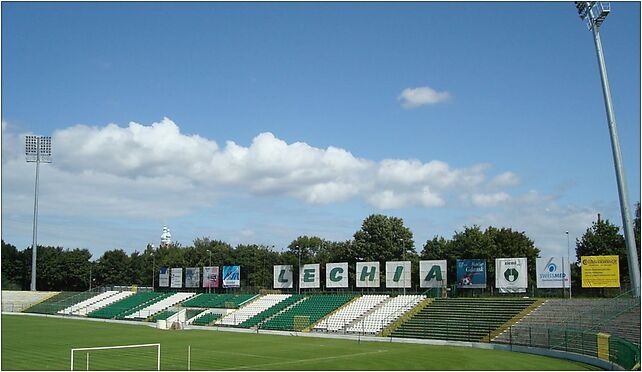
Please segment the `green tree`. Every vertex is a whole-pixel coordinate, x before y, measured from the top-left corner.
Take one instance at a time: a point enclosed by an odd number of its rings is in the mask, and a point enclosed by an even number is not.
[[[25,280],[24,256],[23,252],[20,251],[13,245],[6,243],[2,239],[1,244],[1,258],[2,262],[1,269],[1,284],[3,289],[27,289],[28,285],[28,281]]]
[[[95,268],[96,274],[96,285],[131,285],[132,277],[130,257],[121,249],[108,250],[97,260]]]
[[[361,229],[354,234],[354,260],[361,261],[383,261],[401,260],[404,256],[408,258],[413,253],[415,253],[414,248],[413,234],[404,224],[402,218],[383,216],[385,215],[375,214],[366,218],[363,222]]]

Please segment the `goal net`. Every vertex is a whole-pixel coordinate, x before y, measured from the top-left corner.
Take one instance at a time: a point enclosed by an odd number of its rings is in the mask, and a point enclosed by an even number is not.
[[[299,316],[294,316],[293,319],[293,329],[296,331],[302,331],[306,328],[310,326],[310,317],[301,315]]]
[[[102,371],[107,370],[160,370],[160,344],[138,344],[136,345],[127,345],[98,347],[76,348],[71,348],[71,370],[98,370]]]

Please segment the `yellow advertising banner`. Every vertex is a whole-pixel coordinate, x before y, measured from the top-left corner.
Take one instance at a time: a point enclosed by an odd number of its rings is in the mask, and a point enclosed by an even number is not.
[[[615,288],[620,287],[619,264],[619,256],[615,255],[611,255],[607,256],[582,256],[581,258],[582,288]]]

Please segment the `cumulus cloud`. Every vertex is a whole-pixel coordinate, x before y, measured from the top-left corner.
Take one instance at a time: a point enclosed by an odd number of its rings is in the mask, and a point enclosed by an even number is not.
[[[471,200],[473,204],[478,207],[494,207],[503,204],[511,199],[510,195],[504,192],[497,192],[499,193],[486,194],[476,193],[471,196]]]
[[[425,87],[409,88],[404,89],[398,97],[398,99],[403,107],[407,109],[415,108],[421,106],[435,104],[445,102],[450,99],[450,93],[445,91],[439,92],[427,86],[423,86]]]
[[[496,176],[490,181],[490,185],[496,187],[510,187],[519,185],[520,179],[516,174],[507,171],[500,174]]]
[[[248,146],[241,146],[230,140],[220,147],[216,141],[199,136],[182,133],[172,120],[166,118],[149,126],[131,122],[124,128],[112,123],[101,127],[77,125],[55,131],[52,136],[55,146],[54,163],[43,167],[43,193],[50,193],[50,200],[42,207],[45,214],[49,208],[64,214],[118,215],[135,217],[156,216],[164,217],[184,215],[198,208],[215,204],[218,197],[227,193],[288,196],[313,204],[328,204],[360,198],[373,207],[384,210],[412,207],[434,208],[446,205],[449,198],[463,192],[472,192],[488,184],[486,174],[491,165],[475,164],[465,168],[454,168],[440,159],[424,162],[414,159],[385,159],[377,161],[357,157],[347,150],[335,147],[318,148],[302,142],[288,143],[269,132],[257,134]],[[3,147],[3,182],[7,205],[12,206],[30,198],[27,191],[33,181],[31,169],[14,147]],[[500,193],[492,195],[473,195],[473,205],[486,206],[496,204],[508,198],[508,194]],[[492,180],[496,185],[509,184],[516,176],[508,171]],[[24,141],[24,135],[3,133],[14,141]]]

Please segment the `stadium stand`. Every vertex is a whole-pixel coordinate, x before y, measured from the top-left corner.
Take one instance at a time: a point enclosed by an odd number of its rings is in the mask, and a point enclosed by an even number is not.
[[[160,301],[164,298],[169,296],[174,293],[166,292],[168,293],[160,292],[137,292],[136,294],[98,310],[87,315],[90,317],[108,319],[116,318],[117,319],[121,319],[125,316],[135,312],[139,309],[145,307],[154,302]]]
[[[85,316],[90,313],[94,311],[104,307],[121,300],[132,295],[135,292],[127,291],[122,291],[101,300],[88,305],[88,306],[78,309],[71,314]]]
[[[59,314],[68,315],[74,313],[80,309],[103,300],[118,293],[120,291],[107,291],[100,293],[88,298],[88,299],[84,300],[66,308],[58,312]]]
[[[372,334],[376,334],[380,332],[388,325],[393,322],[406,312],[410,310],[427,297],[420,295],[399,295],[385,300],[371,311],[348,326],[345,330],[352,333]]]
[[[238,310],[228,314],[223,317],[216,322],[217,325],[223,325],[236,326],[282,301],[291,296],[287,294],[267,294],[243,306]]]
[[[2,305],[2,311],[15,312],[23,311],[49,298],[58,294],[59,292],[11,291],[1,291],[2,297],[1,303]]]
[[[134,312],[128,315],[124,316],[125,319],[145,319],[156,314],[157,313],[170,307],[186,300],[194,296],[197,293],[189,292],[177,292],[179,293],[174,293],[169,296],[164,298],[159,301],[156,301],[143,308],[140,308]]]
[[[488,337],[494,331],[533,304],[536,300],[530,299],[522,299],[462,298],[460,299],[435,299],[432,303],[404,322],[390,334],[394,337],[401,337],[435,339],[462,341],[481,341],[484,337]]]
[[[183,306],[188,307],[213,308],[237,308],[243,304],[257,296],[253,294],[243,294],[239,295],[233,294],[209,294],[203,293],[183,302]]]
[[[343,307],[316,324],[313,329],[319,331],[336,332],[346,328],[346,326],[358,318],[362,316],[389,298],[389,295],[364,295]]]
[[[241,323],[237,326],[244,328],[250,328],[255,326],[269,319],[290,306],[297,303],[303,299],[303,295],[296,294],[288,297],[280,302],[279,302]]]
[[[493,342],[504,343],[512,342],[520,344],[539,345],[546,345],[550,343],[550,333],[547,329],[568,329],[580,331],[602,332],[621,337],[639,345],[641,324],[640,317],[640,300],[624,298],[614,299],[550,299],[519,321],[509,330],[505,331],[495,338]]]
[[[148,321],[153,322],[157,321],[158,320],[165,320],[171,316],[177,313],[177,311],[175,310],[164,310],[147,319]]]
[[[54,314],[61,310],[94,296],[99,292],[87,291],[85,292],[61,292],[51,297],[22,311],[24,312],[48,314]]]
[[[197,325],[206,326],[217,320],[217,319],[221,318],[222,314],[216,313],[206,313],[205,315],[199,316],[191,322],[193,323],[191,324]]]
[[[278,330],[295,330],[300,331],[306,329],[331,312],[340,307],[352,299],[354,295],[311,295],[304,300],[291,307],[262,324],[260,328]]]
[[[197,309],[189,308],[187,309],[186,310],[186,319],[188,322],[189,323],[191,319],[195,318],[197,316],[207,310],[203,309]]]

